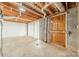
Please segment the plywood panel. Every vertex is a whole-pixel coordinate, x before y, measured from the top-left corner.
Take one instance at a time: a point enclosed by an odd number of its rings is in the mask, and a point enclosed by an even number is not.
[[[19,16],[19,12],[16,10],[10,8],[10,7],[3,5],[2,4],[3,8],[2,11],[4,15],[9,16]]]
[[[52,37],[53,40],[51,41],[54,43],[56,43],[60,45],[65,47],[65,33],[61,33],[63,32],[59,33],[61,32],[53,32]]]
[[[24,23],[28,23],[28,21],[26,21],[19,19],[14,18],[12,19],[4,19],[4,21],[13,22]]]
[[[57,15],[59,16],[52,17],[52,23],[53,21],[52,26],[52,31],[51,29],[52,33],[52,37],[51,35],[52,39],[52,42],[62,46],[65,47],[66,47],[66,38],[65,40],[66,36],[66,31],[65,24],[66,26],[65,22],[66,24],[65,20],[66,20],[65,14],[61,14],[63,15]]]

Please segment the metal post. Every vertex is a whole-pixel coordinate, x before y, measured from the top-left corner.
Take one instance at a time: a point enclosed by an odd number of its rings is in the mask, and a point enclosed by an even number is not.
[[[1,55],[3,58],[3,36],[2,38],[3,34],[3,23],[4,22],[0,21],[1,25]]]
[[[26,34],[28,37],[28,23],[26,23]]]
[[[3,58],[3,24],[2,20],[0,21],[1,25],[1,55]],[[2,9],[0,8],[1,19],[3,19]]]

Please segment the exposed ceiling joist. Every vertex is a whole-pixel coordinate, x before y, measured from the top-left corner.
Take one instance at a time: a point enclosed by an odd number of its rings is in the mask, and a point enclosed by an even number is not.
[[[33,13],[36,14],[42,17],[43,17],[43,14],[41,10],[40,13],[38,13],[39,11],[36,9],[31,4],[28,4],[28,3],[24,3],[27,10],[28,10]],[[32,9],[33,7],[34,9]],[[36,11],[37,10],[37,11]],[[38,12],[37,11],[38,11]],[[40,13],[41,13],[41,14]]]
[[[7,17],[9,18],[5,18],[5,19],[9,19],[11,22],[13,20],[13,21],[18,22],[22,21],[20,22],[25,22],[25,23],[34,21],[38,19],[46,17],[47,15],[50,16],[54,16],[55,15],[66,11],[66,9],[68,9],[74,6],[75,3],[68,2],[67,5],[65,1],[64,3],[62,2],[31,2],[33,3],[29,2],[21,2],[22,4],[21,6],[19,3],[15,2],[7,2],[5,3],[0,3],[0,6],[2,6],[4,7],[3,10],[4,17],[5,15],[8,16],[16,16],[16,18],[14,18],[14,20],[13,19],[13,17],[12,20],[10,20],[11,18]],[[24,8],[25,11],[21,12]],[[21,8],[18,7],[23,7],[23,9]],[[20,9],[21,9],[21,10],[20,11]]]
[[[55,5],[53,4],[51,4],[51,8],[54,8],[56,11],[57,13],[59,11]]]
[[[17,19],[23,20],[26,21],[33,21],[29,19],[24,19],[19,17]]]
[[[31,20],[33,20],[37,18],[32,18],[32,17],[25,15],[27,16],[23,15],[19,17],[21,18]]]
[[[28,11],[29,12],[22,13],[24,14],[34,18],[41,18],[41,17],[35,14]]]
[[[18,9],[18,4],[15,2],[9,2],[10,5],[9,6],[13,8]]]
[[[4,3],[4,2],[3,3],[0,3],[0,5],[5,6],[5,7],[8,7],[18,11],[18,6],[15,7],[15,6],[13,5],[14,3],[12,4],[11,3],[7,3],[7,2]],[[7,3],[7,4],[6,3]]]
[[[32,7],[41,13],[42,13],[41,9],[36,7],[35,4],[36,3],[27,3],[32,6],[30,7]]]
[[[10,20],[10,21],[16,21],[16,22],[18,21],[19,23],[20,21],[22,22],[21,20],[25,21],[25,22],[33,21],[38,18],[39,18],[34,15],[32,13],[27,13],[21,17],[19,18],[19,17],[17,18],[17,17],[14,18],[14,17],[12,17],[13,14],[13,10],[11,14],[11,11],[9,7],[8,9],[4,9],[4,11],[3,11],[4,15],[7,15],[8,17],[6,18],[6,17],[3,19],[6,21],[8,20],[9,21]],[[9,17],[10,15],[11,17]],[[16,20],[16,19],[18,19]],[[26,14],[27,14],[27,15]],[[29,15],[28,14],[29,14]],[[32,15],[31,15],[32,14]],[[27,15],[28,15],[28,16]],[[25,16],[25,17],[24,16]],[[16,19],[15,18],[16,18]],[[14,20],[13,20],[14,19]],[[27,20],[27,21],[26,21]]]
[[[61,12],[65,11],[65,9],[62,3],[60,2],[53,2],[53,3],[59,10]]]
[[[19,12],[17,10],[13,9],[8,6],[4,4],[0,4],[1,7],[2,5],[2,9],[3,13],[2,11],[3,15],[12,16],[18,16],[19,14]]]
[[[49,3],[45,5],[42,9],[45,9],[53,3]]]
[[[45,5],[45,3],[43,2],[37,2],[39,3],[34,3],[36,4],[42,9]]]
[[[54,15],[53,14],[49,9],[44,9],[50,13],[50,15]]]
[[[20,20],[22,19],[17,19],[17,21],[11,18],[12,19],[4,19],[4,21],[13,22],[24,23],[28,23],[28,21]]]

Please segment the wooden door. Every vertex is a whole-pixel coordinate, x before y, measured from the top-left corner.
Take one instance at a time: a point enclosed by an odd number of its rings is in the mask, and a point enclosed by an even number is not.
[[[64,47],[66,47],[66,16],[67,15],[64,14],[60,15],[52,17],[52,21],[51,19],[52,23],[52,28],[51,33],[52,31],[52,37],[51,35],[52,39],[52,43],[55,43]]]

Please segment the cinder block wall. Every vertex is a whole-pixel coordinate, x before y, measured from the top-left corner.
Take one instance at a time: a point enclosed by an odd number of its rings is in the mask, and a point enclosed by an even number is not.
[[[40,24],[39,31],[40,31],[39,34],[40,35],[39,39],[41,39],[43,41],[48,43],[49,41],[50,43],[50,18],[48,17],[41,19],[39,23]]]
[[[8,38],[15,37],[26,36],[26,24],[21,23],[11,22],[4,21],[3,24],[3,38]],[[0,37],[1,35],[1,23],[0,25]]]
[[[45,36],[46,38],[45,33],[45,29],[46,31],[45,26],[45,19],[44,18],[40,20],[39,25],[39,32],[40,30],[39,35],[40,35],[39,39],[43,41],[46,41]]]
[[[78,31],[77,27],[78,23],[78,19],[77,15],[78,11],[77,8],[73,8],[68,10],[67,11],[67,48],[74,50],[77,50],[78,48]],[[50,38],[51,34],[50,32],[52,24],[49,22],[51,21],[50,18],[43,18],[45,19],[41,19],[40,22],[40,29],[39,27],[40,33],[40,39],[44,41],[50,42],[51,40],[51,36]],[[68,33],[71,32],[71,34]],[[47,32],[47,36],[46,34]]]
[[[35,21],[28,23],[28,36],[31,37],[36,38],[34,39],[39,39],[39,20],[38,20],[36,21]]]

